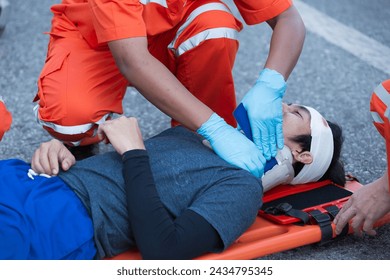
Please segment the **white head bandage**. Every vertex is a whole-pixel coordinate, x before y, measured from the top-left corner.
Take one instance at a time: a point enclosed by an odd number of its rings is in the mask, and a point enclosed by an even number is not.
[[[333,137],[331,129],[326,121],[318,111],[310,107],[304,106],[309,110],[311,117],[310,127],[311,129],[311,136],[312,138],[310,151],[314,160],[309,164],[305,164],[301,171],[298,174],[291,182],[290,184],[301,184],[318,181],[325,173],[329,167],[333,156],[334,146],[333,141]]]

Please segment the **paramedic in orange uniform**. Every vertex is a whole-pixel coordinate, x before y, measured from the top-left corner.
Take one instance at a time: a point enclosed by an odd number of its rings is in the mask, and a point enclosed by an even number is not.
[[[359,233],[363,232],[374,236],[376,232],[373,228],[374,223],[390,211],[390,192],[388,168],[383,176],[361,188],[353,194],[349,200],[340,211],[333,222],[336,224],[336,233],[339,234],[347,223],[351,220],[351,226],[355,232]],[[386,143],[387,157],[387,162],[390,163],[390,126],[389,122],[390,96],[390,80],[386,80],[377,87],[372,95],[370,105],[370,109],[373,119],[373,123],[380,133],[385,139]]]
[[[12,121],[12,116],[10,112],[7,109],[1,96],[0,97],[0,141],[2,140],[4,133],[8,131],[10,129]]]
[[[98,125],[111,117],[113,113],[122,114],[122,102],[127,86],[133,86],[147,99],[162,111],[171,117],[173,125],[180,123],[190,129],[195,130],[209,140],[215,152],[228,162],[249,171],[256,176],[261,176],[264,163],[283,146],[282,121],[282,99],[286,86],[285,82],[295,66],[301,52],[305,35],[305,28],[298,12],[290,0],[233,0],[247,24],[258,24],[266,21],[273,30],[268,58],[257,80],[242,101],[248,113],[253,133],[254,143],[248,140],[236,130],[232,112],[236,106],[232,70],[238,46],[237,33],[243,28],[242,23],[233,16],[228,6],[219,0],[63,0],[61,4],[52,6],[53,18],[46,62],[39,77],[35,111],[38,122],[53,136],[72,146],[93,144],[99,141],[96,132]]]

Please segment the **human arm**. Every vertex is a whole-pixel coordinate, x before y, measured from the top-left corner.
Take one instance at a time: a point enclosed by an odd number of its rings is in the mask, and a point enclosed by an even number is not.
[[[63,143],[55,139],[52,140],[44,143],[43,142],[40,146],[34,153],[31,162],[31,166],[33,170],[39,174],[43,173],[49,175],[57,175],[60,167],[66,172],[70,167],[76,163],[75,157],[72,154],[64,145]]]
[[[345,204],[336,217],[335,217],[334,222],[336,226],[336,234],[340,234],[347,223],[351,221],[351,226],[356,233],[360,233],[362,231],[370,235],[374,235],[377,233],[373,228],[375,222],[390,211],[390,196],[389,189],[388,172],[386,171],[383,176],[371,183],[364,186],[356,191]]]
[[[305,27],[300,15],[295,7],[291,6],[289,9],[272,19],[268,20],[267,22],[273,30],[268,57],[265,64],[264,68],[269,68],[278,72],[287,80],[294,68],[299,58],[303,47],[305,36]]]
[[[146,37],[137,37],[112,41],[108,43],[117,65],[121,72],[131,84],[141,92],[143,96],[162,111],[182,124],[192,130],[198,129],[212,114],[212,110],[191,94],[169,70],[160,62],[150,54],[147,48],[147,41]]]
[[[108,44],[121,71],[129,81],[132,84],[149,100],[160,109],[192,130],[197,130],[203,136],[208,139],[216,152],[221,158],[234,165],[245,169],[258,177],[262,175],[264,162],[261,153],[252,142],[248,140],[237,131],[223,121],[214,122],[216,115],[211,110],[192,95],[176,78],[170,71],[150,54],[147,49],[147,40],[143,37],[139,37],[113,41]],[[213,126],[213,131],[203,128]],[[219,133],[211,133],[217,131]]]
[[[123,171],[126,187],[126,194],[128,206],[129,219],[136,241],[138,247],[144,259],[191,259],[211,251],[223,248],[222,242],[216,230],[200,215],[190,210],[185,210],[177,217],[172,217],[167,210],[161,201],[156,189],[155,183],[150,168],[148,155],[145,150],[134,150],[125,153],[123,160],[124,167]]]
[[[294,6],[291,7],[277,16],[267,21],[273,30],[268,58],[262,71],[254,86],[248,92],[244,97],[242,101],[250,119],[254,142],[262,151],[267,160],[276,155],[277,148],[281,149],[284,145],[282,129],[282,99],[284,95],[286,87],[285,83],[296,64],[302,49],[305,36],[305,28],[302,20],[298,12]]]
[[[210,117],[213,111],[192,95],[166,67],[150,53],[148,49],[147,28],[144,19],[144,5],[138,0],[88,0],[93,20],[94,29],[99,43],[107,43],[110,50],[120,71],[130,84],[139,90],[142,95],[162,111],[182,124],[192,130],[195,130]]]
[[[136,240],[137,245],[144,259],[191,259],[211,250],[222,247],[220,239],[218,234],[212,226],[202,217],[196,213],[190,210],[185,211],[175,218],[171,216],[165,207],[162,203],[158,194],[150,167],[148,154],[144,147],[141,134],[138,127],[136,119],[123,117],[116,120],[110,121],[99,127],[100,135],[107,137],[118,153],[122,155],[123,163],[123,175],[125,180],[126,194],[128,205],[129,220]]]

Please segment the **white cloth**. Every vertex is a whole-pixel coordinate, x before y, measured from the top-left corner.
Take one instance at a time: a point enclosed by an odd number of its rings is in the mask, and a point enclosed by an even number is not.
[[[294,185],[318,181],[325,173],[328,169],[330,165],[333,155],[334,150],[333,135],[331,129],[323,116],[316,110],[310,107],[304,106],[309,110],[311,117],[310,125],[312,138],[310,151],[312,155],[313,159],[312,163],[306,164],[298,174],[290,183]]]

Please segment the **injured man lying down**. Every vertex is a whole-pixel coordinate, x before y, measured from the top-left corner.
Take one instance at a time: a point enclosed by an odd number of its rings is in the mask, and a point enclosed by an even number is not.
[[[278,163],[261,178],[257,178],[247,171],[229,164],[204,145],[198,134],[183,127],[171,128],[143,142],[136,118],[121,117],[99,125],[98,133],[111,143],[115,151],[93,156],[76,162],[74,157],[62,143],[55,139],[42,145],[35,151],[31,164],[17,159],[4,159],[0,161],[0,259],[101,259],[114,256],[136,247],[144,259],[191,259],[209,252],[221,252],[231,245],[254,221],[262,205],[263,185],[268,189],[280,183],[298,184],[327,179],[341,185],[345,184],[344,171],[339,159],[342,140],[340,127],[324,119],[316,109],[295,104],[283,104],[283,130],[286,149],[277,156]],[[1,102],[0,134],[9,129],[10,115]]]

